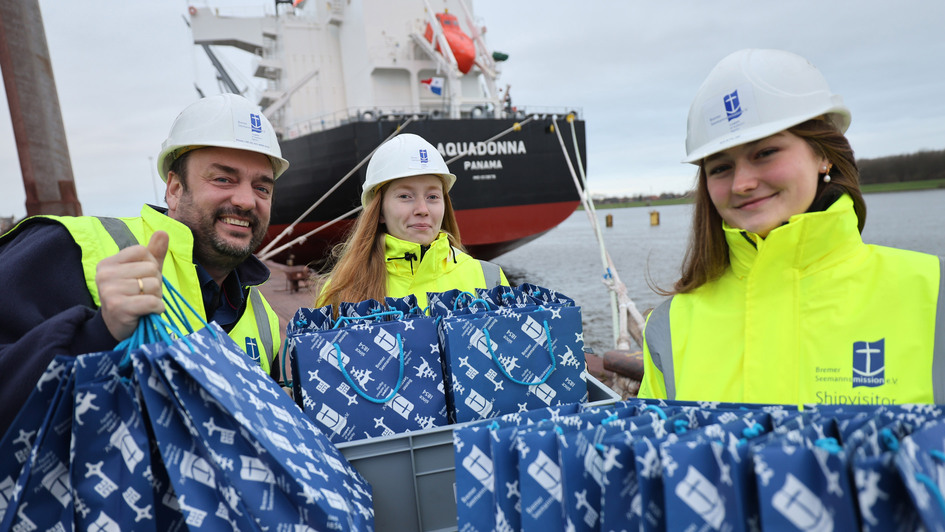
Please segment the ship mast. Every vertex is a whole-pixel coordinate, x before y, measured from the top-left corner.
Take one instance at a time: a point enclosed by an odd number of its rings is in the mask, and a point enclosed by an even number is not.
[[[42,214],[78,216],[83,213],[77,196],[65,132],[38,0],[0,0],[0,61],[26,194],[26,210],[28,216]]]

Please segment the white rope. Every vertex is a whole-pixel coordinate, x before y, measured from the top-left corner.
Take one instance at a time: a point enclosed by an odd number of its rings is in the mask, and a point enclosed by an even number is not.
[[[302,243],[310,236],[358,212],[362,209],[362,205],[355,208],[325,224],[314,229],[303,235],[302,235],[265,255],[260,255],[260,260],[265,260],[298,243]]]
[[[596,216],[596,212],[586,193],[586,179],[581,165],[581,178],[584,184],[584,189],[579,182],[569,155],[566,149],[555,118],[553,118],[552,123],[577,191],[593,228],[599,244],[602,264],[606,272],[604,284],[613,291],[612,306],[617,324],[614,331],[615,339],[615,345],[617,349],[629,349],[629,341],[626,332],[642,347],[642,330],[643,322],[642,317],[627,294],[624,286],[622,291],[618,288],[623,286],[619,281],[614,264],[605,247],[602,234]],[[575,140],[575,153],[580,165],[580,153],[577,146],[573,123],[573,115],[569,115],[569,120],[572,125],[572,136]],[[629,312],[632,322],[627,322],[626,326],[622,326],[625,317],[624,310]],[[609,285],[607,278],[613,279]],[[621,304],[616,305],[619,299]]]
[[[394,132],[383,141],[366,156],[350,171],[305,211],[263,248],[258,254],[263,259],[269,258],[279,251],[285,249],[285,246],[280,247],[278,251],[272,252],[269,251],[285,236],[292,233],[297,224],[316,208],[342,184],[353,175],[362,166],[367,162],[379,146],[394,136],[415,119],[415,117],[411,117],[396,128]],[[292,241],[296,243],[299,239]]]

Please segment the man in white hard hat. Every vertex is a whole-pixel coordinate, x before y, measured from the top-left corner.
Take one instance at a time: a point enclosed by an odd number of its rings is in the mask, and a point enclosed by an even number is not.
[[[138,218],[61,217],[41,216],[26,219],[0,238],[0,291],[6,304],[0,307],[0,436],[4,433],[49,362],[57,355],[73,355],[109,350],[132,334],[141,316],[164,312],[162,274],[207,321],[214,320],[270,374],[280,336],[278,318],[257,288],[270,277],[268,268],[252,254],[268,229],[274,182],[288,167],[271,125],[254,104],[240,96],[228,94],[203,98],[183,110],[173,124],[158,159],[158,169],[166,184],[166,210],[145,204]],[[197,318],[189,317],[195,329],[201,326]]]

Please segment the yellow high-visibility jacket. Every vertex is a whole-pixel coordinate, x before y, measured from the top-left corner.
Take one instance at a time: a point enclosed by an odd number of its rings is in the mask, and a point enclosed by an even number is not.
[[[140,217],[102,219],[87,216],[79,217],[48,217],[61,223],[67,228],[82,251],[82,263],[88,289],[96,305],[101,305],[95,282],[96,267],[101,260],[118,252],[120,248],[116,238],[121,238],[122,227],[105,227],[116,222],[127,226],[136,241],[129,244],[146,245],[155,231],[162,230],[169,234],[169,249],[163,264],[163,275],[181,294],[188,303],[205,319],[206,315],[200,286],[193,258],[193,234],[187,226],[148,206],[143,206]],[[256,286],[250,286],[244,311],[228,334],[235,342],[246,350],[251,357],[258,360],[263,370],[270,374],[270,366],[280,342],[280,326],[278,317]],[[186,308],[184,312],[192,329],[198,330],[204,325]]]
[[[388,277],[387,284],[387,296],[398,298],[413,294],[417,297],[418,305],[422,308],[427,307],[427,292],[442,292],[454,289],[473,292],[475,288],[491,288],[500,284],[508,286],[508,282],[503,271],[495,264],[477,259],[452,247],[449,242],[446,233],[441,232],[421,257],[421,246],[416,243],[402,240],[388,234],[385,236],[386,248],[385,254]]]
[[[771,231],[766,238],[724,225],[731,265],[721,277],[688,293],[676,295],[649,314],[645,330],[644,377],[639,396],[671,399],[786,404],[860,404],[945,403],[945,304],[942,297],[943,261],[932,255],[862,243],[850,197],[844,195],[825,211],[794,215],[788,223]]]

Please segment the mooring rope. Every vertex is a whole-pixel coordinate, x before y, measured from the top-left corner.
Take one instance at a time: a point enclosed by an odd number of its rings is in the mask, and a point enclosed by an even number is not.
[[[643,343],[642,332],[644,321],[642,316],[626,292],[625,285],[620,281],[614,264],[604,244],[603,238],[596,215],[596,211],[586,193],[586,179],[580,158],[580,154],[573,122],[574,116],[572,112],[567,118],[571,126],[575,152],[581,172],[581,183],[579,181],[559,130],[556,118],[552,117],[552,123],[577,191],[593,228],[598,241],[601,254],[601,260],[605,271],[602,282],[612,291],[612,309],[614,313],[614,326],[615,348],[627,350],[630,346],[628,335],[642,348]]]

